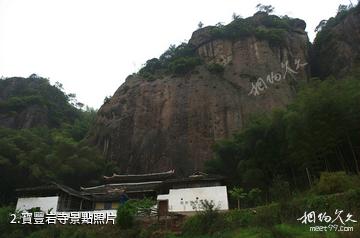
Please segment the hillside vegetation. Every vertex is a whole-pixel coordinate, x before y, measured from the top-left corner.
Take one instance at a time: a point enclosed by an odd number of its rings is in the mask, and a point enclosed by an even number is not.
[[[7,204],[15,202],[14,192],[15,188],[46,184],[52,181],[59,182],[74,187],[93,183],[99,176],[105,173],[105,163],[97,149],[88,145],[83,141],[95,117],[96,111],[92,109],[81,110],[74,106],[74,95],[67,95],[62,90],[61,85],[54,86],[49,84],[48,80],[37,76],[33,76],[29,78],[12,78],[0,80],[0,112],[4,121],[0,120],[0,204]],[[27,116],[22,123],[16,123],[20,128],[8,127],[9,118],[14,120],[25,111]],[[29,118],[38,118],[45,115],[44,121],[34,121],[30,124],[25,122]],[[39,106],[41,110],[33,110],[33,106]]]

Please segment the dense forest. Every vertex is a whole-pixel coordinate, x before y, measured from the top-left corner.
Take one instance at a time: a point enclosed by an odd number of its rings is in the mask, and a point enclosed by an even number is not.
[[[25,109],[35,105],[40,105],[48,115],[45,121],[27,128],[16,128],[0,127],[0,203],[6,203],[14,202],[14,192],[16,188],[46,184],[52,181],[60,182],[76,188],[81,185],[90,184],[105,172],[105,163],[100,152],[83,141],[97,112],[92,108],[80,109],[74,94],[65,94],[61,84],[51,85],[47,79],[33,75],[28,78],[7,78],[0,80],[0,88],[7,88],[12,85],[11,89],[6,90],[6,94],[0,104],[1,117],[17,116]]]
[[[271,114],[255,115],[246,129],[234,135],[232,139],[219,141],[214,147],[216,158],[207,163],[208,172],[219,173],[229,178],[229,182],[235,185],[240,185],[246,189],[259,188],[266,193],[263,195],[269,199],[270,191],[280,183],[285,184],[294,192],[310,188],[319,179],[322,172],[329,172],[344,171],[348,174],[359,174],[359,166],[358,162],[360,141],[360,128],[358,122],[360,118],[360,82],[354,78],[341,81],[330,79],[323,81],[315,79],[301,89],[296,100],[285,109],[274,110]]]

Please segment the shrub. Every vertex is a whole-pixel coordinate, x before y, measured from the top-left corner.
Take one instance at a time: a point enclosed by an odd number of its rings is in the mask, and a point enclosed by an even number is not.
[[[27,233],[28,234],[36,230],[40,229],[40,227],[33,226],[27,225],[9,224],[13,217],[9,214],[13,214],[15,210],[16,209],[10,206],[5,206],[7,207],[0,207],[0,237],[9,238],[18,238],[27,237]],[[17,216],[18,220],[20,216],[18,213]]]
[[[261,195],[262,191],[258,188],[254,188],[250,190],[248,194],[249,199],[253,204],[254,205],[256,206],[257,205],[261,202]]]
[[[231,210],[227,212],[224,216],[224,219],[227,224],[229,224],[234,228],[239,226],[244,227],[250,225],[253,221],[254,216],[254,212],[248,209],[244,210],[240,210],[236,209],[235,210]]]
[[[150,216],[151,214],[152,208],[155,204],[155,202],[149,199],[145,198],[146,199],[138,200],[129,200],[124,204],[119,206],[118,210],[117,211],[117,224],[123,229],[128,229],[133,227],[134,223],[135,216]]]
[[[344,209],[352,210],[352,211],[357,213],[358,217],[360,214],[360,189],[352,189],[345,193],[344,201],[346,201],[346,203],[344,205],[346,204],[346,208],[345,206]]]
[[[259,226],[271,227],[272,226],[280,223],[280,211],[279,206],[278,206],[274,204],[271,205],[260,207],[257,209],[256,209],[252,225]]]
[[[212,73],[218,74],[222,74],[223,73],[225,68],[224,67],[223,65],[215,63],[211,64],[207,66],[208,70]]]
[[[214,39],[220,38],[221,39],[230,39],[234,40],[239,39],[250,36],[254,36],[258,38],[263,40],[267,40],[273,45],[278,45],[284,43],[285,37],[285,33],[289,30],[296,20],[286,16],[281,18],[277,16],[273,15],[263,14],[259,20],[248,18],[245,19],[239,18],[236,19],[229,24],[225,26],[221,25],[213,28],[210,33]]]
[[[268,28],[273,28],[284,29],[289,30],[290,28],[290,23],[292,19],[284,17],[285,18],[281,18],[277,16],[273,15],[269,15],[265,17],[261,20],[262,25],[263,25]]]
[[[233,189],[229,191],[230,196],[236,200],[237,200],[237,208],[240,209],[240,204],[241,200],[245,200],[247,196],[247,193],[245,193],[243,188],[239,187],[234,187]]]
[[[358,187],[360,184],[359,178],[356,176],[352,176],[348,175],[344,172],[332,172],[334,173],[326,172],[321,173],[321,174],[319,182],[316,185],[314,189],[315,193],[320,194],[330,194],[344,192],[352,188]]]
[[[169,64],[169,68],[171,72],[177,74],[181,75],[185,74],[189,72],[193,69],[198,65],[200,65],[201,61],[200,58],[196,57],[182,57],[177,59],[176,59]]]
[[[220,215],[217,208],[214,203],[206,200],[200,202],[203,210],[198,212],[195,216],[188,218],[185,222],[182,229],[186,235],[195,235],[208,234],[212,234],[217,231],[222,230],[225,228],[223,216]]]
[[[218,38],[223,39],[233,39],[233,40],[245,37],[251,36],[253,32],[253,26],[252,22],[248,19],[245,19],[239,18],[229,24],[225,26],[221,25],[219,25],[212,29],[210,33],[214,39]]]
[[[0,234],[5,234],[11,230],[10,223],[9,225],[10,219],[10,215],[13,211],[14,210],[10,207],[0,207]]]
[[[161,55],[159,59],[155,58],[148,60],[143,68],[139,70],[139,74],[143,77],[151,81],[155,79],[154,75],[158,72],[162,72],[178,74],[184,74],[188,72],[201,63],[200,58],[196,56],[194,48],[185,43],[183,43],[178,46],[171,45],[168,50],[167,50]]]
[[[130,200],[127,202],[130,207],[131,205],[131,209],[133,210],[134,215],[146,216],[150,216],[153,208],[156,203],[156,202],[148,198],[145,198],[140,200],[138,199],[134,199]]]
[[[273,180],[273,184],[271,188],[270,189],[270,193],[273,199],[281,202],[286,201],[287,201],[290,196],[290,186],[289,182],[285,181],[278,177],[277,177]]]
[[[134,210],[133,206],[131,206],[129,202],[127,202],[124,204],[119,206],[119,207],[117,210],[117,216],[116,221],[118,226],[123,229],[129,229],[133,227],[134,223]]]
[[[334,214],[335,210],[338,209],[344,210],[344,212],[348,212],[352,213],[356,218],[360,213],[360,189],[352,189],[344,193],[341,193],[329,195],[310,195],[303,197],[294,199],[290,201],[284,205],[280,205],[280,209],[281,217],[284,221],[294,220],[294,218],[298,218],[303,215],[305,211],[327,212],[329,214]]]
[[[270,29],[262,27],[258,27],[255,31],[255,36],[259,39],[263,40],[267,40],[271,46],[272,45],[277,46],[283,44],[285,41],[285,37],[286,31],[283,29],[279,29],[273,28],[275,29]]]
[[[327,197],[321,196],[307,196],[303,201],[304,210],[319,211],[327,211],[329,210],[329,206],[328,199],[325,198]]]
[[[156,58],[154,58],[149,60],[148,60],[145,65],[146,66],[141,69],[140,69],[139,73],[140,75],[153,74],[158,70],[161,69],[161,65],[162,67],[160,60]]]

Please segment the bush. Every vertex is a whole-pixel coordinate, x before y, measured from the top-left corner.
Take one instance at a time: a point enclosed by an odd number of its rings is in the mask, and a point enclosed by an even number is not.
[[[279,17],[274,15],[269,15],[265,17],[261,20],[262,25],[269,28],[288,29],[286,30],[290,29],[290,23],[292,19],[286,17],[282,18]]]
[[[155,201],[148,198],[145,198],[140,200],[138,199],[134,199],[130,200],[127,202],[130,207],[131,205],[131,209],[133,210],[134,215],[145,216],[150,216],[153,208],[156,203]]]
[[[345,193],[344,201],[346,201],[344,204],[344,208],[357,214],[357,218],[360,214],[360,189],[351,189]]]
[[[359,178],[360,177],[347,175],[345,172],[332,172],[334,173],[326,172],[321,173],[321,174],[319,182],[315,186],[314,190],[316,194],[328,194],[339,193],[344,192],[352,188],[358,187],[360,184]]]
[[[129,202],[127,202],[124,204],[119,206],[118,210],[117,208],[117,213],[116,224],[121,227],[119,228],[125,229],[129,229],[133,227],[134,223],[134,210],[133,206],[131,206]]]
[[[0,236],[1,238],[1,234],[10,234],[11,230],[13,230],[10,223],[10,214],[14,212],[13,208],[9,207],[0,207]]]
[[[150,216],[151,214],[152,208],[155,204],[155,202],[149,199],[145,198],[146,199],[138,200],[129,200],[124,204],[119,206],[118,210],[117,211],[117,224],[123,229],[129,229],[133,227],[134,223],[135,216]]]
[[[111,238],[115,237],[120,238],[128,238],[139,237],[139,229],[123,230],[119,231],[118,227],[108,226],[74,226],[70,225],[60,226],[54,226],[43,226],[37,231],[31,233],[27,236],[23,236],[21,237],[34,238],[95,238],[99,237],[104,238]]]
[[[317,214],[325,212],[328,214],[333,215],[336,209],[344,210],[344,214],[351,213],[355,219],[360,215],[360,189],[354,189],[342,194],[324,195],[312,195],[290,200],[286,203],[282,204],[272,204],[251,209],[233,210],[223,214],[219,214],[214,218],[208,218],[208,222],[199,214],[186,220],[183,229],[185,237],[200,237],[200,235],[205,235],[214,234],[210,237],[217,237],[216,234],[224,234],[235,229],[239,231],[244,231],[254,227],[259,228],[261,232],[265,231],[272,235],[271,237],[297,237],[309,231],[303,226],[299,226],[297,219],[304,215],[304,211],[315,211]],[[357,227],[354,226],[355,232]],[[292,223],[295,225],[287,225]],[[349,236],[352,237],[359,237],[357,236]]]
[[[31,95],[29,96],[25,96],[19,97],[17,96],[11,97],[4,101],[0,103],[0,112],[14,111],[18,111],[27,107],[35,104],[44,106],[45,105],[46,105],[45,99],[38,95]]]
[[[273,180],[273,184],[271,188],[270,189],[270,193],[273,199],[277,201],[283,202],[288,200],[291,194],[290,193],[290,186],[289,182],[283,180],[279,177],[277,177]]]
[[[158,72],[172,73],[181,75],[187,73],[201,63],[200,58],[196,56],[195,49],[185,43],[183,43],[176,47],[173,45],[170,46],[169,49],[162,54],[159,59],[155,58],[148,60],[143,68],[139,70],[139,74],[143,77],[151,81],[155,79],[154,75]]]
[[[215,63],[213,64],[211,64],[207,66],[208,70],[212,73],[217,74],[221,74],[223,73],[225,68],[223,67],[225,66]]]
[[[242,19],[242,18],[235,19],[235,20],[226,26],[220,25],[212,29],[210,33],[214,39],[220,38],[221,39],[229,39],[233,40],[240,39],[245,37],[254,36],[262,40],[268,40],[270,44],[275,45],[279,45],[285,42],[285,33],[289,30],[296,20],[286,16],[281,18],[277,16],[265,14],[258,20],[251,18]]]
[[[219,25],[212,29],[210,33],[214,39],[220,38],[221,39],[230,39],[234,40],[246,37],[251,36],[254,28],[252,22],[248,19],[244,19],[240,18],[235,20],[229,24],[225,26],[221,25]]]
[[[20,238],[27,237],[27,234],[29,234],[39,229],[41,229],[41,227],[33,226],[29,225],[11,224],[10,222],[13,217],[9,214],[13,214],[15,210],[16,209],[10,206],[6,206],[8,207],[0,207],[0,238]],[[19,218],[20,214],[17,214],[18,219]]]
[[[256,210],[252,224],[252,225],[257,226],[271,227],[272,226],[280,223],[280,212],[281,212],[278,205],[273,204],[271,205],[260,207],[257,209]]]
[[[236,209],[235,210],[231,210],[227,212],[224,216],[224,221],[225,219],[226,224],[230,224],[230,226],[235,228],[240,226],[243,227],[249,226],[253,221],[254,216],[254,212],[248,209],[244,210],[240,210]]]
[[[201,64],[201,62],[200,58],[196,57],[184,57],[176,59],[169,64],[169,68],[171,72],[177,74],[181,75],[185,74],[189,72],[196,67],[196,66]]]
[[[272,45],[277,46],[282,45],[285,41],[285,37],[286,31],[283,29],[269,29],[262,27],[257,27],[255,31],[255,35],[258,39],[263,40],[267,40],[271,46]]]
[[[154,74],[157,70],[161,69],[161,65],[162,67],[160,60],[156,58],[154,58],[149,60],[148,60],[145,65],[146,66],[141,69],[140,69],[139,73],[142,75],[144,75],[148,73],[150,74]]]
[[[262,191],[258,188],[254,188],[249,191],[248,196],[249,199],[255,207],[257,205],[261,202],[261,195]]]
[[[201,204],[203,210],[199,212],[195,216],[188,218],[185,222],[183,226],[183,230],[184,234],[189,235],[193,235],[212,234],[219,230],[223,230],[225,226],[224,220],[224,216],[220,215],[217,208],[216,208],[214,203],[205,200],[201,202]]]
[[[344,212],[348,212],[352,213],[357,218],[360,214],[360,189],[352,189],[344,193],[341,193],[329,195],[308,195],[304,197],[298,198],[291,200],[285,205],[280,205],[281,218],[285,221],[293,220],[303,215],[305,211],[327,212],[329,214],[334,214],[336,209],[344,210]]]

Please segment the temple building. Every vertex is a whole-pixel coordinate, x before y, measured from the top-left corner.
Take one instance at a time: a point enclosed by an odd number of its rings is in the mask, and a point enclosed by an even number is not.
[[[77,191],[69,187],[55,183],[37,187],[16,189],[18,197],[16,210],[27,210],[33,208],[39,208],[44,212],[81,211],[106,210],[116,210],[120,204],[124,203],[129,199],[136,199],[149,198],[157,201],[157,211],[160,216],[165,216],[169,213],[175,213],[190,214],[202,209],[202,202],[207,201],[213,203],[216,208],[220,210],[228,210],[227,188],[223,184],[223,177],[212,176],[198,172],[186,178],[176,178],[174,170],[164,172],[158,173],[126,175],[113,174],[111,177],[104,176],[101,185],[90,187],[82,187]]]
[[[94,204],[94,209],[110,209],[108,208],[116,209],[121,202],[122,198],[125,193],[128,199],[136,199],[151,198],[155,200],[158,193],[160,187],[162,183],[169,179],[174,178],[175,174],[175,170],[171,170],[166,172],[146,174],[128,175],[122,175],[114,174],[110,177],[104,176],[103,179],[103,185],[92,187],[86,187],[88,188],[81,187],[81,192],[84,194],[88,194],[92,197]]]

